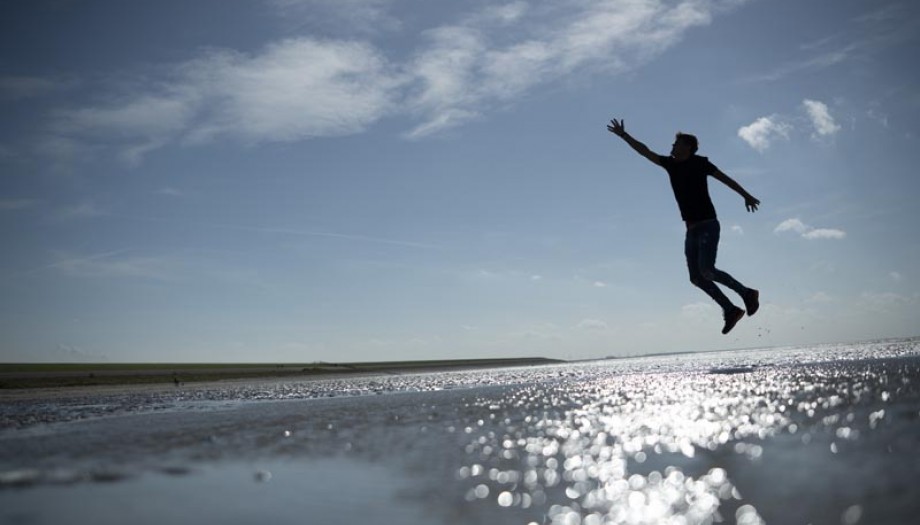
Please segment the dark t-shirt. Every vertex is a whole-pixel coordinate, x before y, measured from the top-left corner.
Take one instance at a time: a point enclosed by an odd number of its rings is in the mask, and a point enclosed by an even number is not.
[[[684,221],[693,222],[716,218],[716,212],[711,200],[708,190],[707,177],[715,173],[718,169],[705,157],[694,155],[681,163],[670,157],[660,156],[660,162],[668,173],[671,185],[680,210],[681,215]]]

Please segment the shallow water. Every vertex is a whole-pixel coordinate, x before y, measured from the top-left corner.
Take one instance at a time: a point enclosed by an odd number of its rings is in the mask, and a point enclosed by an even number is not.
[[[346,523],[747,523],[912,523],[920,516],[920,340],[912,340],[652,357],[524,368],[309,381],[231,382],[179,389],[153,388],[1,399],[0,411],[0,521],[12,523],[102,522],[251,521]],[[51,499],[62,502],[63,515],[42,504]]]

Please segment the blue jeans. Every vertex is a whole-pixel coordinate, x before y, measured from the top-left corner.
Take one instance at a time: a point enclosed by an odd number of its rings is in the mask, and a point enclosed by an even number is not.
[[[687,229],[685,241],[685,254],[691,282],[705,292],[721,306],[724,312],[737,308],[715,283],[721,284],[731,289],[743,297],[748,289],[727,273],[716,268],[715,264],[720,234],[720,223],[714,219],[709,221],[694,224]]]

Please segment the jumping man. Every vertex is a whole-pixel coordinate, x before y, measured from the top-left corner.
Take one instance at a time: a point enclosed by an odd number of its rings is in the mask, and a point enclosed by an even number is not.
[[[691,282],[705,292],[722,307],[724,320],[723,334],[727,334],[745,314],[745,310],[734,305],[715,283],[724,285],[740,295],[748,315],[754,315],[759,307],[759,292],[743,285],[727,273],[716,268],[715,264],[720,233],[720,225],[708,191],[707,176],[711,176],[744,197],[746,208],[751,212],[756,211],[760,202],[735,181],[716,167],[705,157],[695,155],[699,144],[695,136],[678,132],[669,157],[666,157],[653,152],[644,144],[635,139],[626,132],[624,120],[613,119],[606,129],[623,139],[639,154],[666,170],[683,219],[686,224],[685,253]]]

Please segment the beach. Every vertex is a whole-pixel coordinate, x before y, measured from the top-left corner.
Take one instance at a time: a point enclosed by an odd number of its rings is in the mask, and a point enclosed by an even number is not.
[[[445,524],[760,523],[911,523],[920,513],[920,461],[920,339],[882,341],[459,370],[412,371],[310,378],[266,377],[199,383],[0,390],[0,523],[199,523],[441,523]]]

